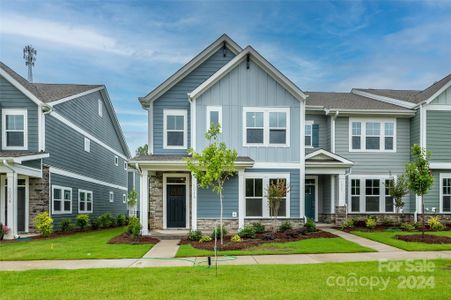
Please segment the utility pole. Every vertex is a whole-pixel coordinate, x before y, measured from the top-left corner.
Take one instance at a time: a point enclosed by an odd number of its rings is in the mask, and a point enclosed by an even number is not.
[[[28,66],[28,80],[29,82],[33,82],[32,69],[36,60],[37,51],[30,45],[28,45],[24,47],[23,52],[23,57],[25,60],[25,65]]]

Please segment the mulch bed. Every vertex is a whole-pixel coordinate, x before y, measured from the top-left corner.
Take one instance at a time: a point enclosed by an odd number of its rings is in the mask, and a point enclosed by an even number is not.
[[[334,229],[341,230],[345,232],[357,231],[368,232],[374,232],[395,231],[401,231],[402,229],[398,226],[377,225],[374,229],[368,229],[367,227],[355,226],[351,228],[346,228],[342,229],[339,227],[334,227]],[[449,224],[445,224],[445,230],[443,231],[451,231],[451,225]],[[429,227],[427,224],[425,227],[425,232],[433,232]],[[420,228],[416,230],[421,232],[421,226]]]
[[[299,234],[294,230],[289,230],[283,233],[279,232],[274,234],[276,239],[272,240],[263,240],[265,233],[261,233],[257,235],[255,239],[243,239],[239,242],[232,242],[230,236],[224,237],[224,245],[221,246],[218,239],[217,246],[217,250],[239,250],[251,248],[265,243],[280,243],[291,242],[308,239],[317,238],[336,238],[337,236],[333,234],[326,232],[320,231],[309,233]],[[207,242],[202,243],[193,241],[186,239],[182,239],[179,244],[182,245],[187,244],[191,244],[195,248],[205,250],[214,250],[214,240]]]
[[[395,237],[396,239],[408,242],[418,242],[430,244],[451,244],[451,238],[449,237],[443,236],[439,236],[428,234],[424,234],[424,238],[422,234],[414,234],[412,235],[396,235]]]
[[[131,235],[126,232],[122,234],[112,238],[108,243],[109,244],[157,244],[159,241],[159,239],[149,236],[140,236],[136,239]]]

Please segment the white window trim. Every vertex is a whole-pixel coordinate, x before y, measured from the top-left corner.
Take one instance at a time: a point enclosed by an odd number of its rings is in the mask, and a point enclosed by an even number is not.
[[[349,118],[348,133],[349,131],[349,152],[393,152],[393,153],[397,151],[397,119],[395,118]],[[380,149],[372,149],[366,150],[366,123],[371,123],[376,122],[380,123]],[[361,149],[352,149],[352,122],[361,122]],[[393,150],[385,150],[385,123],[393,123]]]
[[[118,156],[114,156],[114,162],[115,166],[118,166],[119,164],[119,160]]]
[[[187,110],[181,110],[165,109],[163,112],[163,148],[166,149],[187,149]],[[182,116],[184,117],[183,144],[182,146],[168,146],[167,143],[167,116]]]
[[[218,121],[221,126],[220,131],[221,134],[223,129],[222,114],[222,106],[207,106],[206,111],[206,133],[210,128],[210,123],[211,125],[210,117],[210,113],[213,112],[218,112]]]
[[[443,196],[444,198],[443,189],[443,179],[450,179],[451,177],[451,173],[440,173],[440,177],[439,175],[440,180],[439,189],[440,189],[439,196],[440,194],[439,201],[439,212],[442,213],[451,213],[449,212],[444,212],[443,209]]]
[[[310,126],[311,128],[311,133],[310,137],[311,137],[310,141],[311,141],[310,145],[305,144],[305,148],[313,148],[313,127],[314,121],[311,120],[305,121],[305,126]],[[306,133],[305,129],[304,132],[304,139],[305,141],[305,136],[307,136]]]
[[[68,187],[61,186],[57,185],[52,185],[52,198],[51,196],[52,214],[54,215],[67,214],[71,214],[72,212],[72,196],[73,198],[72,192],[72,188]],[[60,189],[62,197],[61,202],[62,211],[55,211],[54,206],[54,190],[56,189]],[[69,211],[65,211],[64,208],[64,192],[66,191],[70,191],[70,209]]]
[[[90,153],[90,146],[91,142],[89,138],[85,137],[84,138],[84,151]]]
[[[98,99],[98,115],[101,117],[103,117],[103,103],[101,99]]]
[[[94,201],[93,196],[93,192],[88,190],[79,189],[78,192],[78,212],[81,213],[92,213],[93,211]],[[80,210],[80,195],[81,193],[85,193],[85,210]],[[86,209],[87,205],[86,205],[88,201],[87,200],[87,194],[91,194],[91,210],[89,211]]]
[[[128,170],[128,163],[125,159],[124,162],[124,170]]]
[[[109,194],[109,201],[110,203],[114,203],[114,192],[110,191]]]
[[[395,207],[392,211],[386,212],[385,209],[385,200],[386,196],[385,191],[385,180],[396,180],[397,178],[396,176],[382,175],[350,175],[348,181],[348,186],[347,205],[349,214],[362,214],[360,213],[369,214],[386,214],[395,213]],[[365,180],[375,179],[379,180],[379,211],[372,211],[370,212],[366,211],[366,187]],[[352,179],[360,180],[360,194],[359,211],[352,211]]]
[[[260,173],[246,172],[244,175],[244,182],[243,195],[244,203],[246,203],[246,192],[245,183],[246,179],[263,179],[263,192],[262,197],[263,201],[262,206],[262,210],[263,216],[246,216],[246,212],[244,209],[244,219],[252,219],[271,218],[269,209],[268,198],[266,194],[265,190],[269,183],[269,179],[276,179],[281,178],[286,180],[286,185],[290,187],[290,173]],[[286,215],[276,217],[279,219],[286,219],[290,218],[290,192],[288,192],[286,196]]]
[[[27,150],[28,148],[28,114],[27,109],[2,109],[2,149],[7,150]],[[9,115],[22,115],[24,118],[24,146],[20,147],[21,146],[7,146],[6,124],[6,116]]]
[[[123,199],[122,203],[123,201],[123,204],[125,204],[127,203],[127,196],[128,195],[124,194],[122,195]]]
[[[290,147],[290,108],[288,107],[283,108],[277,107],[264,107],[266,108],[258,107],[243,107],[242,120],[242,139],[243,147]],[[273,144],[269,143],[270,131],[269,112],[282,112],[286,113],[286,144]],[[251,143],[247,143],[247,134],[246,113],[249,112],[254,112],[263,113],[263,122],[264,120],[263,129],[263,143],[257,143],[259,144]]]

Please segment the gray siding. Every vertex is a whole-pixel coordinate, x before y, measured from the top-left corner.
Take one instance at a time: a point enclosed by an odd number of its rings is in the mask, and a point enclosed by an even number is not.
[[[318,176],[318,194],[316,198],[316,201],[318,201],[318,209],[319,213],[330,213],[331,211],[331,204],[330,206],[331,195],[330,176],[328,175],[320,175],[322,176]]]
[[[41,161],[42,163],[41,159],[37,159],[35,160],[25,161],[21,164],[28,167],[37,169],[41,170]]]
[[[55,105],[54,110],[62,115],[109,146],[126,156],[126,152],[121,145],[118,134],[115,129],[113,118],[109,113],[104,99],[102,93],[99,91],[59,104]],[[103,103],[103,115],[101,118],[98,114],[98,100],[101,99]]]
[[[196,126],[197,148],[200,151],[209,143],[203,138],[206,131],[206,107],[210,105],[222,105],[222,114],[223,128],[222,139],[229,147],[237,149],[239,155],[248,156],[259,162],[300,162],[299,139],[300,108],[299,101],[295,98],[263,70],[251,61],[249,70],[246,67],[246,62],[244,61],[226,75],[196,100],[196,104],[197,122]],[[243,107],[290,107],[290,147],[243,147]]]
[[[28,150],[33,151],[38,151],[38,105],[31,100],[5,79],[0,76],[0,109],[13,108],[27,109],[28,123]],[[1,110],[0,112],[0,148],[2,145],[1,141],[2,127],[1,129],[2,124],[1,119],[2,119]]]
[[[91,152],[84,152],[84,136],[53,117],[50,115],[46,115],[46,150],[50,153],[50,157],[45,159],[44,163],[49,165],[90,177],[96,179],[126,187],[127,185],[127,172],[124,168],[124,160],[119,157],[119,164],[115,167],[114,160],[114,154],[108,150],[91,140]]]
[[[154,149],[154,154],[185,154],[186,150],[163,149],[163,109],[185,109],[188,115],[187,130],[188,137],[187,140],[188,148],[191,142],[190,135],[190,105],[186,94],[192,91],[204,81],[207,79],[228,62],[235,56],[232,52],[227,49],[226,56],[223,56],[223,50],[220,49],[197,68],[188,75],[153,103],[153,115]]]
[[[198,204],[198,218],[220,218],[220,206],[219,195],[215,193],[210,189],[206,189],[198,188],[197,198]],[[223,201],[223,218],[233,218],[231,213],[236,212],[238,217],[238,200],[239,196],[238,191],[238,176],[234,176],[227,181],[224,186]]]
[[[420,144],[420,128],[421,124],[420,119],[420,112],[421,111],[417,110],[415,115],[411,120],[410,124],[411,128],[411,144]]]
[[[51,174],[50,181],[50,185],[57,185],[72,188],[72,214],[53,214],[52,217],[54,220],[54,228],[59,230],[59,225],[62,219],[69,218],[74,219],[78,214],[78,190],[82,189],[94,192],[93,193],[93,213],[88,214],[91,219],[107,212],[111,213],[115,216],[119,214],[125,214],[127,210],[127,204],[122,203],[122,198],[123,194],[126,194],[126,191],[121,190],[76,179],[54,174]],[[111,190],[114,194],[114,203],[109,203],[109,193]],[[50,199],[50,209],[52,204]]]
[[[430,212],[432,208],[435,207],[437,212],[439,211],[439,207],[440,203],[439,204],[440,198],[439,200],[440,194],[440,188],[439,190],[440,184],[440,172],[447,173],[447,171],[434,171],[432,172],[434,179],[433,185],[430,190],[424,197],[425,210],[427,208],[428,208]],[[427,209],[426,212],[427,214]]]
[[[447,162],[451,162],[451,111],[427,111],[427,137],[427,147],[432,153],[431,160],[434,161]]]
[[[315,124],[319,125],[319,147],[317,148],[306,148],[306,154],[313,152],[319,148],[321,148],[329,151],[330,149],[329,143],[330,139],[329,135],[330,133],[327,116],[323,115],[315,114],[306,114],[305,118],[306,122],[309,121],[313,121],[313,124]]]
[[[446,90],[437,97],[432,101],[431,101],[430,105],[451,105],[451,88],[449,88]]]

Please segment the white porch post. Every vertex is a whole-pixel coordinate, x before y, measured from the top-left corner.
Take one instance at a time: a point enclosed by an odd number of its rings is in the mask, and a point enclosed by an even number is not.
[[[17,179],[18,181],[17,173],[9,172],[7,175],[7,225],[10,229],[10,230],[7,236],[4,237],[7,239],[12,239],[18,234],[17,227]]]
[[[238,173],[239,187],[238,185],[239,201],[238,205],[239,228],[243,228],[244,226],[245,206],[244,191],[245,181],[244,174],[244,170],[239,170]]]
[[[191,198],[192,196],[191,205],[191,229],[193,230],[197,230],[197,177],[196,179],[193,175],[193,173],[191,173],[191,179],[192,177],[191,186]]]
[[[335,212],[335,175],[330,175],[331,197],[331,213],[334,214]]]
[[[341,175],[340,173],[339,178],[339,193],[338,206],[342,207],[345,206],[346,201],[345,197],[346,193],[346,179],[345,175]]]
[[[142,226],[142,235],[147,235],[149,234],[148,229],[148,215],[149,197],[149,193],[150,189],[148,175],[148,170],[143,170],[140,178],[141,182],[140,187],[140,222]]]
[[[300,218],[304,218],[305,216],[305,100],[300,102],[300,166]]]

